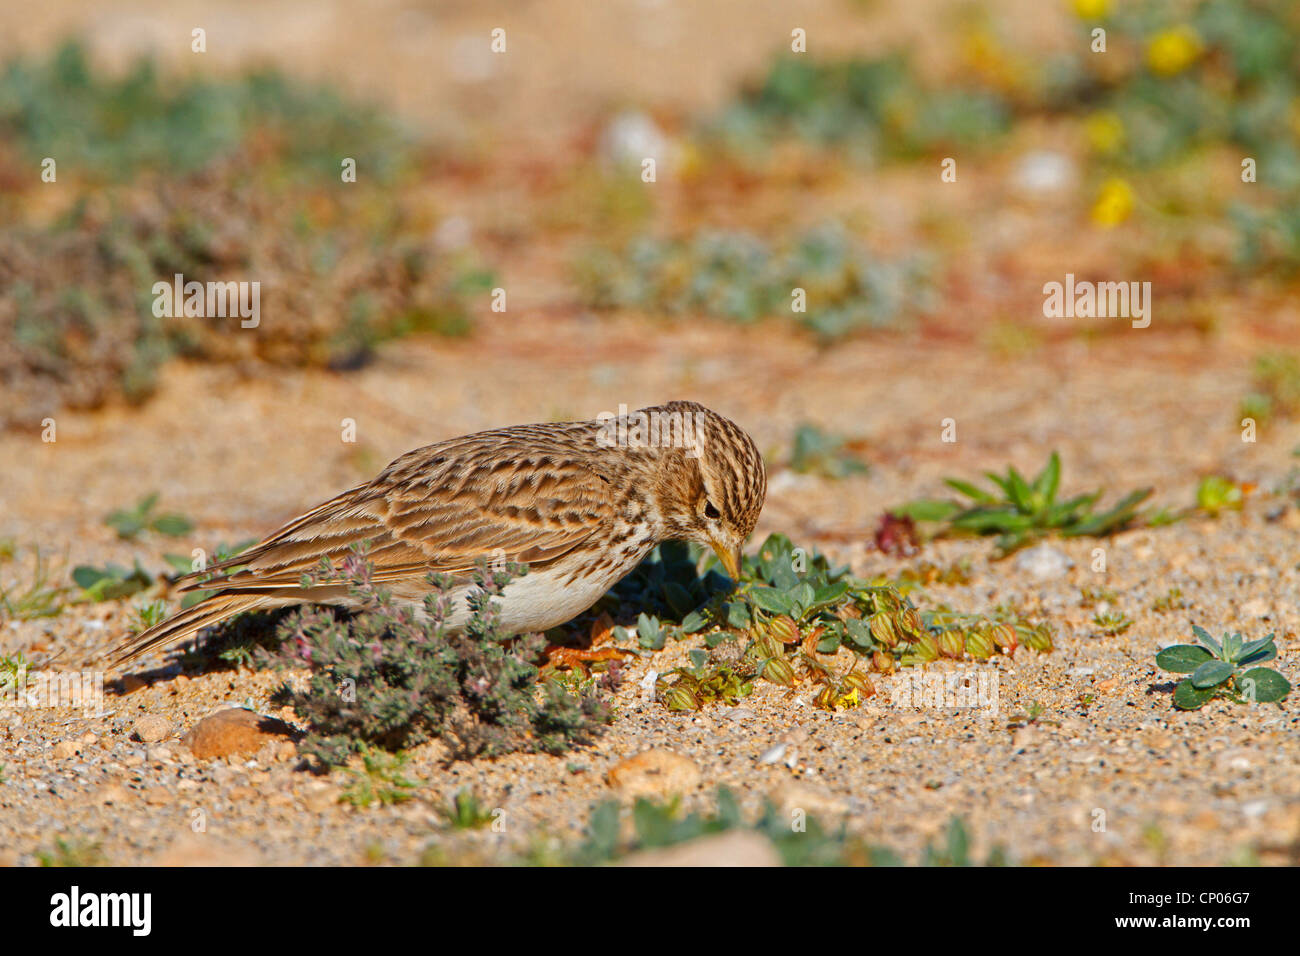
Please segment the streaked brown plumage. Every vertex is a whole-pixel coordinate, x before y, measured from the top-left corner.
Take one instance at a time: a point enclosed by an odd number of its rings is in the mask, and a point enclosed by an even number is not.
[[[207,569],[215,579],[186,578],[182,590],[217,589],[214,595],[123,643],[118,649],[118,664],[175,642],[242,611],[304,603],[349,603],[342,586],[302,587],[302,574],[318,569],[322,556],[338,563],[354,545],[368,541],[375,582],[389,589],[396,599],[419,606],[427,590],[429,572],[452,575],[457,585],[454,624],[464,620],[469,578],[478,561],[503,559],[528,565],[528,573],[510,583],[498,600],[503,627],[510,632],[540,631],[561,624],[589,607],[662,540],[694,540],[714,548],[733,579],[737,576],[740,546],[755,526],[765,498],[766,478],[762,458],[751,438],[735,424],[694,402],[674,402],[611,419],[569,423],[524,425],[487,431],[426,446],[399,457],[373,480],[350,490],[301,515],[240,556]],[[657,436],[636,433],[645,420],[694,422],[697,429]]]

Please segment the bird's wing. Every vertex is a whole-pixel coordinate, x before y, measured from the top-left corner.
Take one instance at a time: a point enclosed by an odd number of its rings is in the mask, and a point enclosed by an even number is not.
[[[187,579],[182,590],[209,589],[270,593],[276,589],[299,589],[303,574],[318,571],[322,557],[338,565],[353,546],[369,541],[366,557],[373,564],[373,580],[379,584],[435,572],[455,575],[470,572],[479,560],[500,558],[533,566],[562,557],[608,524],[615,509],[606,483],[584,456],[569,450],[526,447],[504,452],[491,444],[461,440],[419,449],[397,460],[371,483],[353,488],[285,525],[252,549]]]

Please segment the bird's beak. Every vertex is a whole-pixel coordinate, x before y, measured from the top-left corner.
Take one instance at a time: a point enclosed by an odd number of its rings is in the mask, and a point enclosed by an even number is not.
[[[740,545],[730,547],[714,539],[711,543],[716,554],[731,580],[738,584],[740,580],[741,556]]]

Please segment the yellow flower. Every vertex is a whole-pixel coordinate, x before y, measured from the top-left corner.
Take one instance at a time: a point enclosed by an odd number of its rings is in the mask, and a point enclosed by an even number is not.
[[[1111,155],[1119,151],[1124,142],[1125,130],[1122,120],[1116,113],[1109,111],[1100,111],[1089,116],[1085,123],[1085,132],[1089,145],[1094,152],[1105,155]]]
[[[1109,14],[1110,8],[1110,0],[1072,0],[1072,5],[1076,16],[1083,20],[1093,20],[1105,18]]]
[[[1147,48],[1147,62],[1152,71],[1160,75],[1171,76],[1183,71],[1199,58],[1204,48],[1201,39],[1189,26],[1178,26],[1160,32],[1151,39]]]
[[[1118,178],[1111,178],[1102,183],[1091,211],[1093,221],[1106,228],[1111,228],[1125,221],[1134,209],[1134,192],[1125,180]]]

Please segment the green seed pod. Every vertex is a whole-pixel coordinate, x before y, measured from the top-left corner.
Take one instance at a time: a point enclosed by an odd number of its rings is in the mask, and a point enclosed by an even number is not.
[[[941,656],[954,659],[959,659],[963,656],[965,643],[962,631],[950,630],[942,633],[938,640],[938,648]]]
[[[966,635],[965,650],[970,656],[978,660],[986,660],[995,654],[994,642],[988,634],[980,632],[971,632]]]
[[[669,711],[696,711],[700,709],[700,704],[695,694],[685,687],[674,685],[663,695],[663,703]]]
[[[915,638],[922,634],[922,625],[920,617],[916,610],[910,607],[905,607],[896,612],[893,618],[894,626],[901,634]]]
[[[854,671],[845,675],[842,680],[842,688],[846,691],[857,690],[861,698],[871,697],[875,691],[874,686],[866,675]]]
[[[1012,656],[1018,644],[1015,628],[1008,624],[999,622],[993,625],[989,630],[989,636],[996,647],[1005,651]]]
[[[795,682],[795,673],[791,664],[784,657],[773,657],[766,662],[763,669],[763,676],[774,683],[783,686],[792,686]]]
[[[795,621],[787,615],[781,615],[771,620],[768,625],[768,632],[772,638],[784,644],[792,644],[799,641],[799,628]]]
[[[926,663],[936,661],[940,654],[938,643],[932,634],[922,634],[913,645],[912,654],[919,660]]]
[[[894,647],[898,642],[899,638],[894,622],[889,615],[883,612],[879,612],[870,618],[869,625],[872,636],[877,642],[887,647]]]
[[[815,697],[814,702],[817,707],[827,710],[834,710],[837,698],[836,689],[828,685],[822,687]]]
[[[1050,630],[1044,624],[1040,624],[1030,631],[1025,642],[1028,646],[1040,652],[1045,653],[1049,652],[1053,649],[1054,645]]]
[[[895,660],[892,655],[881,651],[875,651],[872,656],[872,663],[876,670],[882,673],[892,673],[895,668],[896,664]]]
[[[783,646],[768,633],[755,638],[751,653],[760,659],[783,655]]]

